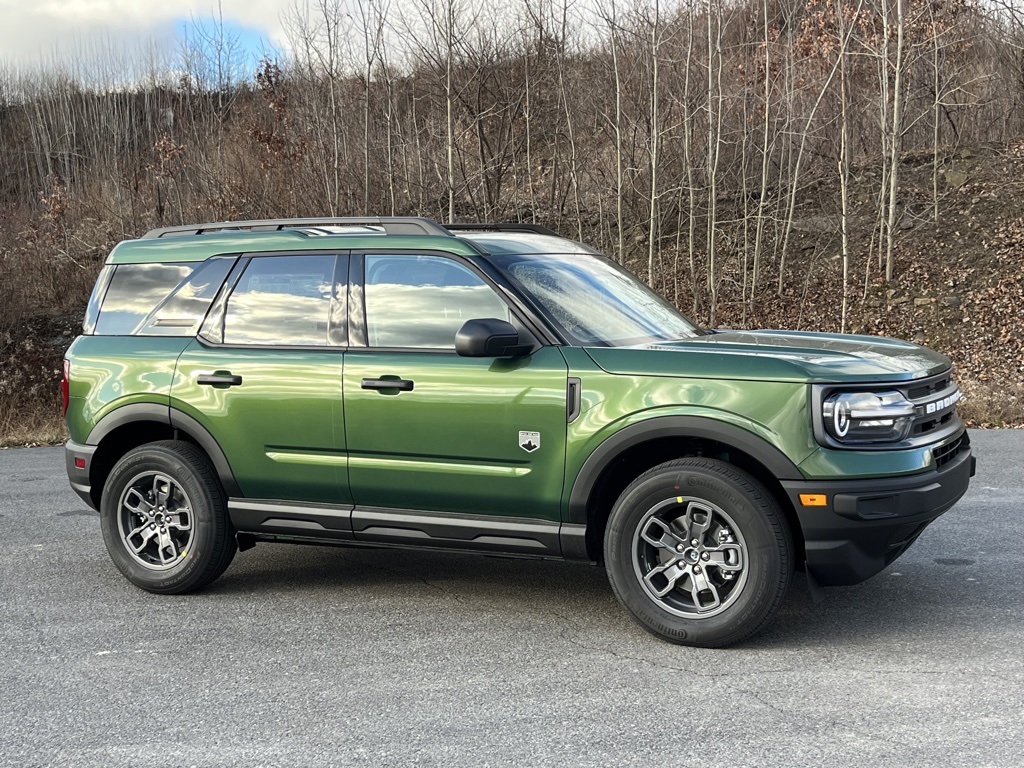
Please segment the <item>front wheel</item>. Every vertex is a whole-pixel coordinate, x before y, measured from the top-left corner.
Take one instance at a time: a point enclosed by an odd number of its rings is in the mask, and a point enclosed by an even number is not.
[[[100,507],[102,534],[111,559],[124,576],[136,586],[151,592],[177,594],[198,590],[218,578],[229,565],[237,549],[220,483],[207,457],[193,445],[179,441],[160,441],[141,446],[129,452],[117,462],[104,485]]]
[[[725,462],[703,458],[687,458],[664,463],[639,476],[620,496],[609,517],[604,550],[606,567],[614,593],[633,618],[648,631],[670,642],[703,647],[722,647],[740,642],[766,626],[783,599],[792,571],[792,543],[787,521],[770,493],[752,476]]]

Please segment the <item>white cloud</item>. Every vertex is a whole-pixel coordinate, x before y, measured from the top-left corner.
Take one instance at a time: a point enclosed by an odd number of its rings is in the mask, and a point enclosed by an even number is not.
[[[216,1],[176,0],[33,0],[0,0],[0,61],[13,66],[33,66],[41,61],[66,60],[71,56],[108,49],[137,50],[155,46],[171,49],[176,43],[176,22],[194,19],[209,19],[218,13]],[[280,15],[294,4],[294,0],[222,0],[220,10],[226,23],[243,26],[263,36],[270,46],[283,46],[285,42]]]

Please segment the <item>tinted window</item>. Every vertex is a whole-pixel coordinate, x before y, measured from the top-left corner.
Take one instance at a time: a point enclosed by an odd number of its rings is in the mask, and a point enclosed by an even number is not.
[[[195,335],[212,302],[235,260],[231,258],[215,258],[202,263],[172,294],[153,310],[139,331],[139,335],[153,335],[188,336]]]
[[[483,280],[466,267],[451,259],[435,256],[401,255],[367,255],[365,270],[365,298],[368,346],[382,347],[454,349],[456,333],[467,320],[482,318],[510,319],[507,306]]]
[[[225,317],[223,341],[228,344],[326,346],[328,342],[328,321],[334,285],[335,255],[310,255],[254,258],[239,280],[228,301]]]
[[[129,335],[136,331],[155,308],[175,290],[193,271],[195,264],[124,264],[115,266],[96,324],[95,333],[101,335]]]
[[[89,300],[83,320],[83,334],[94,334],[102,300],[115,270],[114,265],[107,265],[101,268]]]

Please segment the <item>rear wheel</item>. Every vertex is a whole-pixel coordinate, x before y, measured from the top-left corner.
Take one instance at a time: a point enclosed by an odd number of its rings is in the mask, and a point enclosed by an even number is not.
[[[759,631],[772,618],[785,593],[792,571],[792,542],[787,523],[773,496],[749,474],[721,461],[702,458],[687,458],[664,463],[641,475],[623,492],[612,510],[605,536],[605,563],[614,593],[633,618],[648,631],[673,643],[717,648],[736,643]]]
[[[114,563],[126,578],[137,586],[152,592],[177,594],[201,589],[220,576],[230,563],[237,549],[227,512],[225,498],[218,479],[207,457],[191,444],[178,441],[162,441],[143,445],[127,453],[114,467],[104,485],[100,507],[102,532],[107,549]]]

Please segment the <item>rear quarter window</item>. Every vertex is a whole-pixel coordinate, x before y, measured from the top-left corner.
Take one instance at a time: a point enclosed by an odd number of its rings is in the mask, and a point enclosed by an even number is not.
[[[98,335],[164,335],[181,336],[194,335],[234,261],[230,258],[214,258],[201,263],[173,264],[121,264],[114,267],[96,319],[94,333]]]

